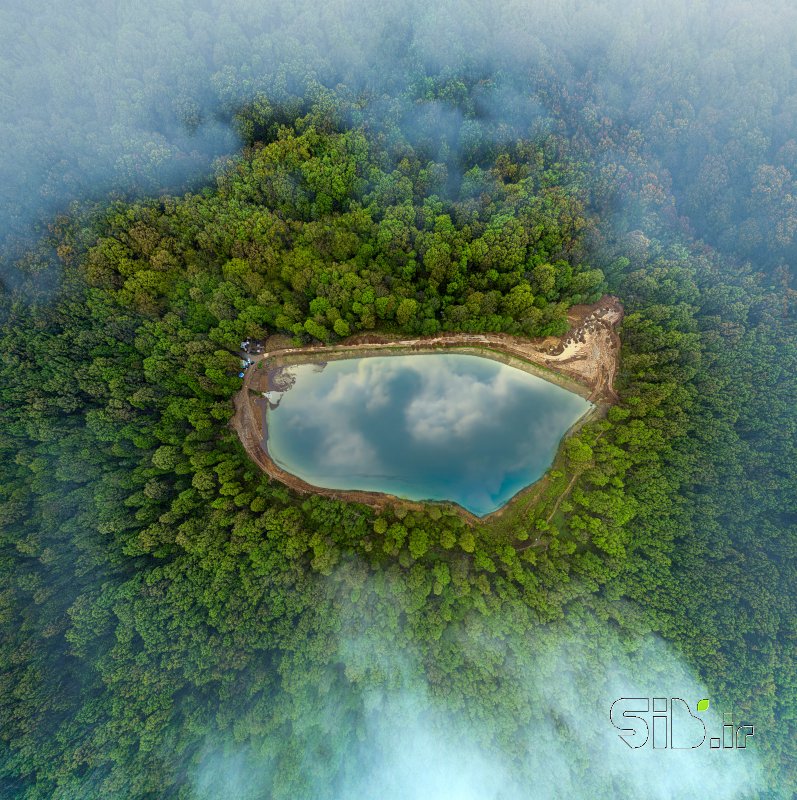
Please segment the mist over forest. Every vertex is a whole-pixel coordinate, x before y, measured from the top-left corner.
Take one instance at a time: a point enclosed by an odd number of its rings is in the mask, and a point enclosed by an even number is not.
[[[261,96],[291,116],[315,97],[340,89],[356,107],[355,118],[376,127],[399,117],[422,137],[441,138],[451,150],[465,150],[475,127],[501,141],[545,127],[569,132],[582,127],[609,164],[618,159],[634,181],[650,180],[644,200],[672,224],[676,216],[695,236],[743,259],[789,260],[793,255],[796,97],[792,64],[797,12],[789,2],[516,2],[389,5],[360,2],[305,5],[275,2],[102,4],[77,2],[61,15],[44,3],[9,3],[0,11],[4,94],[2,174],[3,236],[24,235],[75,199],[99,198],[106,193],[143,195],[201,185],[207,178],[214,158],[235,152],[242,138],[231,117],[246,104]],[[440,75],[464,81],[449,97],[437,97],[423,84]]]
[[[5,0],[0,15],[0,798],[387,798],[789,798],[797,792],[797,403],[794,263],[797,253],[797,8],[789,2],[512,0],[489,3],[237,2],[46,3]],[[595,303],[609,292],[625,305],[617,405],[572,437],[539,502],[475,527],[441,508],[371,507],[292,492],[255,468],[230,427],[242,339],[279,335],[299,344],[334,343],[356,333],[498,332],[527,337],[562,336],[572,306]],[[712,698],[706,726],[716,736],[725,710],[757,731],[746,751],[631,751],[609,722],[609,706],[620,696]]]

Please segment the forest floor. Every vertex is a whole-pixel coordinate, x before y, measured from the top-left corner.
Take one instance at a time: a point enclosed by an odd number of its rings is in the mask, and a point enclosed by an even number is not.
[[[242,388],[234,398],[235,413],[230,423],[252,460],[271,477],[300,493],[315,493],[348,501],[364,503],[377,508],[398,504],[408,509],[420,509],[428,505],[377,492],[333,490],[314,486],[280,468],[269,456],[265,447],[265,392],[283,389],[275,382],[282,367],[289,364],[363,356],[396,355],[427,351],[475,352],[536,374],[580,394],[595,404],[594,412],[601,413],[618,399],[613,387],[619,364],[620,341],[615,329],[623,316],[623,309],[617,297],[605,296],[595,304],[574,306],[568,311],[569,330],[564,336],[529,339],[499,333],[477,334],[456,333],[406,339],[379,333],[358,334],[334,345],[289,346],[290,338],[283,336],[272,336],[266,343],[265,352],[249,357],[255,362],[246,372]],[[437,504],[453,508],[469,523],[484,523],[498,517],[521,496],[542,488],[543,478],[520,492],[498,511],[484,517],[477,517],[454,503]],[[589,412],[569,433],[574,431],[595,414]]]

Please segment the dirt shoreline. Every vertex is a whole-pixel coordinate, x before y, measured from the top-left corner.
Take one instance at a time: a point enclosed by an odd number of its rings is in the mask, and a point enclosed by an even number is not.
[[[533,340],[502,334],[448,334],[410,339],[398,339],[379,333],[357,335],[335,345],[317,345],[302,347],[275,347],[253,357],[254,364],[247,372],[241,389],[234,397],[235,413],[230,423],[250,457],[270,477],[300,493],[314,493],[351,502],[363,503],[379,509],[398,504],[407,509],[421,509],[431,504],[452,509],[470,524],[483,524],[501,515],[518,497],[538,488],[544,477],[520,491],[501,508],[480,518],[453,502],[407,500],[390,494],[352,490],[334,490],[312,485],[279,467],[271,458],[263,445],[266,433],[264,416],[258,404],[264,400],[263,393],[271,390],[274,372],[283,365],[322,360],[326,361],[354,357],[403,354],[440,351],[473,353],[509,364],[568,388],[594,403],[595,407],[573,426],[563,439],[577,431],[583,424],[601,415],[618,399],[612,385],[619,365],[620,343],[615,327],[623,318],[623,309],[617,297],[606,296],[591,306],[573,306],[568,313],[569,329],[565,336]]]

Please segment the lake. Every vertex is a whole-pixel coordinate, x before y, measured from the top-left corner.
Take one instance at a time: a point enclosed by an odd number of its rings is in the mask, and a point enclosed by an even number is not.
[[[480,356],[449,353],[428,353],[399,356],[353,358],[322,363],[285,366],[275,376],[275,384],[286,391],[270,391],[266,422],[265,447],[275,464],[313,485],[331,489],[372,491],[392,494],[410,500],[452,500],[480,517],[501,507],[520,490],[540,478],[551,465],[564,433],[593,406],[581,396],[522,370]]]

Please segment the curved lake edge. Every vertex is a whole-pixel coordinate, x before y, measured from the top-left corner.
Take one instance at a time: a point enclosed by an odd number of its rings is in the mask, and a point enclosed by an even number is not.
[[[230,423],[250,457],[269,477],[300,493],[311,493],[351,502],[362,503],[378,509],[398,505],[407,509],[421,510],[431,505],[451,510],[470,524],[483,524],[499,517],[522,496],[538,489],[559,461],[564,442],[586,424],[603,416],[618,398],[612,385],[619,361],[620,341],[614,328],[622,318],[623,310],[616,297],[605,297],[595,305],[571,308],[571,328],[565,336],[558,339],[533,340],[501,334],[446,334],[430,337],[373,341],[379,334],[355,336],[340,344],[299,347],[279,347],[255,356],[253,367],[247,371],[242,388],[234,397],[235,413]],[[455,502],[434,500],[417,501],[382,492],[332,489],[316,486],[283,469],[272,459],[264,445],[268,434],[265,428],[265,392],[270,390],[273,375],[284,366],[373,356],[420,355],[440,352],[459,353],[487,358],[527,372],[575,393],[593,403],[593,407],[575,422],[562,437],[554,461],[543,476],[521,489],[500,508],[483,516],[478,516]]]

